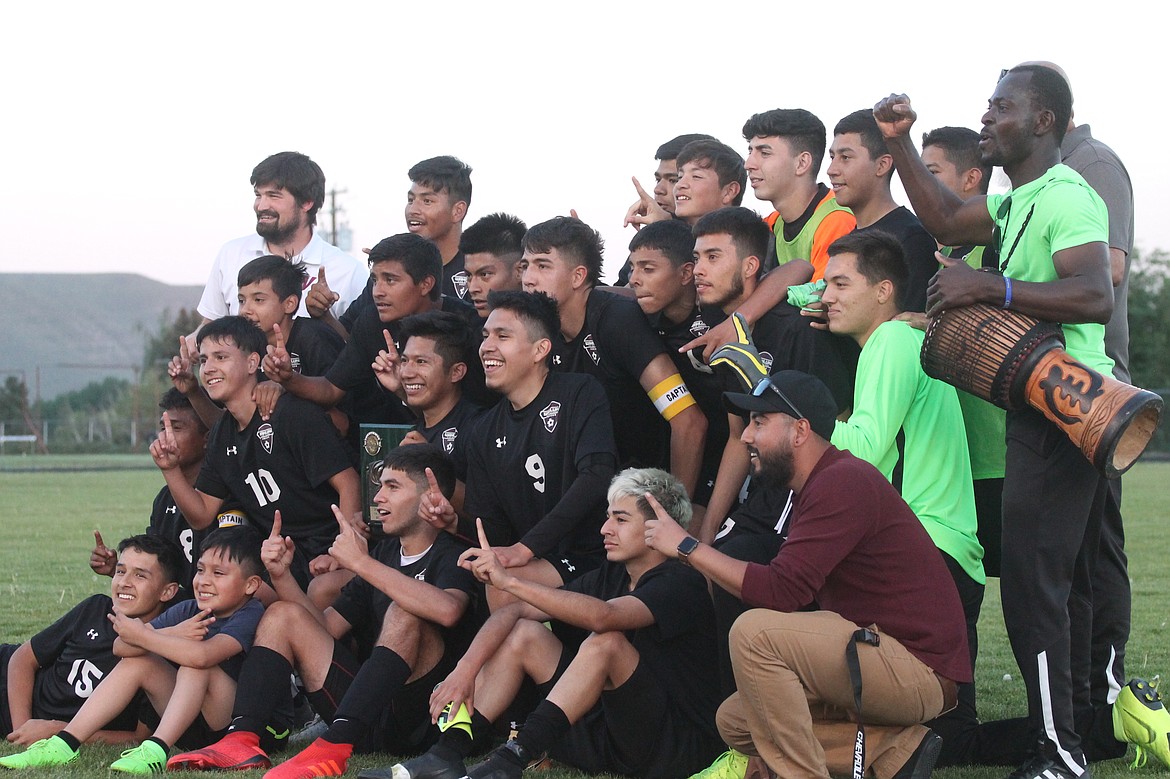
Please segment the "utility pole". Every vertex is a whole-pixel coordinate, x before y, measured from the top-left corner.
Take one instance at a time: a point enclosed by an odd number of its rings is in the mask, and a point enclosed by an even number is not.
[[[328,191],[330,227],[329,241],[344,251],[349,251],[352,233],[347,222],[343,220],[339,223],[339,216],[344,216],[346,210],[337,204],[338,195],[347,194],[347,190],[334,187]]]

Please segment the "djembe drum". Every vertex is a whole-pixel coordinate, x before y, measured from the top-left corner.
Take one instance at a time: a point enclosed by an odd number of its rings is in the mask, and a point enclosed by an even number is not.
[[[1061,428],[1100,472],[1110,479],[1121,475],[1139,458],[1160,422],[1164,403],[1158,395],[1103,375],[1072,358],[1065,350],[1061,326],[1015,312],[979,304],[944,311],[929,321],[920,356],[925,373],[1010,411],[1032,406]]]

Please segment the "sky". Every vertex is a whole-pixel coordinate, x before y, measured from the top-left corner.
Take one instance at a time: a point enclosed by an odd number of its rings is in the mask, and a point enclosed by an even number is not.
[[[303,151],[322,166],[353,232],[353,253],[403,229],[408,167],[426,157],[452,153],[472,166],[474,192],[466,224],[495,210],[514,212],[531,225],[573,208],[607,240],[606,276],[617,273],[633,231],[620,224],[635,195],[630,176],[651,183],[656,146],[681,132],[708,132],[743,152],[741,127],[750,114],[773,108],[806,107],[827,125],[893,92],[907,92],[920,116],[913,137],[940,125],[977,127],[1000,69],[1030,59],[1062,64],[1073,84],[1076,120],[1117,151],[1129,169],[1135,189],[1137,247],[1170,249],[1166,156],[1142,157],[1150,131],[1170,125],[1164,86],[1164,31],[1131,2],[1063,4],[1065,17],[1080,9],[1085,18],[1071,24],[1034,3],[996,4],[882,3],[609,3],[450,2],[406,4],[345,2],[64,3],[45,0],[6,6],[0,49],[4,107],[0,136],[4,186],[0,188],[0,272],[134,272],[174,284],[203,284],[219,246],[254,229],[250,172],[259,161],[279,150]],[[749,193],[743,204],[768,213]]]

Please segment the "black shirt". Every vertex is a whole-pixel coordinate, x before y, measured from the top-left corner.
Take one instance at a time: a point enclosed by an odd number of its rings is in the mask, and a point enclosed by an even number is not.
[[[904,311],[923,312],[926,307],[927,288],[931,279],[940,266],[935,255],[938,247],[933,237],[925,230],[917,216],[904,207],[898,207],[867,228],[858,228],[859,231],[883,231],[897,239],[902,246],[909,270],[909,279],[901,300]]]
[[[174,601],[193,597],[192,583],[195,570],[195,563],[199,557],[202,540],[212,528],[196,531],[192,529],[173,500],[169,487],[163,486],[154,501],[147,530],[148,534],[158,536],[175,544],[183,553],[184,566],[181,579],[182,589]]]
[[[30,639],[30,647],[40,668],[35,677],[32,705],[33,718],[70,721],[92,693],[100,681],[112,670],[119,660],[113,653],[112,646],[117,634],[108,618],[114,606],[110,596],[97,594],[81,601],[65,615]],[[137,700],[103,727],[112,730],[133,730],[137,722]]]
[[[458,566],[458,557],[468,548],[448,533],[440,533],[431,547],[421,558],[406,565],[402,565],[401,544],[397,537],[386,538],[371,551],[375,559],[388,567],[443,590],[457,590],[469,594],[469,603],[460,622],[453,628],[444,630],[444,650],[448,657],[460,657],[470,643],[478,627],[475,622],[476,600],[482,589],[471,573]],[[393,601],[388,595],[359,577],[355,577],[345,585],[332,606],[351,626],[361,657],[367,657],[377,641],[387,609]]]
[[[666,469],[670,466],[669,425],[661,416],[640,383],[641,375],[652,360],[665,352],[662,342],[650,327],[636,301],[610,292],[594,289],[589,295],[584,323],[580,332],[570,341],[553,339],[553,371],[591,374],[602,384],[608,397],[620,467],[658,467]]]
[[[523,409],[514,410],[506,397],[486,412],[463,435],[467,461],[465,512],[468,516],[482,518],[489,541],[498,547],[523,542],[538,558],[554,550],[561,553],[594,553],[601,548],[600,528],[606,512],[605,486],[573,506],[561,506],[561,499],[584,467],[599,459],[613,469],[615,448],[606,395],[596,380],[587,375],[550,373],[537,397]]]
[[[654,676],[670,697],[675,708],[702,731],[716,736],[714,714],[721,700],[718,683],[714,611],[704,576],[675,560],[668,560],[643,574],[634,589],[630,590],[630,578],[624,566],[607,560],[598,568],[564,585],[562,589],[606,600],[630,595],[643,602],[654,617],[654,624],[627,632],[626,637],[639,653],[640,661]]]
[[[287,335],[286,346],[293,371],[308,376],[323,376],[333,364],[345,345],[345,341],[335,330],[318,320],[306,317],[298,317],[293,319],[292,331]]]
[[[265,422],[257,411],[244,430],[239,430],[235,418],[227,412],[211,431],[204,461],[195,486],[202,492],[221,499],[236,498],[253,522],[266,534],[271,532],[275,510],[281,510],[284,535],[291,536],[297,544],[298,550],[310,559],[326,551],[337,534],[337,521],[329,505],[338,503],[338,494],[329,483],[329,479],[350,467],[350,460],[342,441],[323,409],[310,402],[287,394],[280,397],[270,419]]]

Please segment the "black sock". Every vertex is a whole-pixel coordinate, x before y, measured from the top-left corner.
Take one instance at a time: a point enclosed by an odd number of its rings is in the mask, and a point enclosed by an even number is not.
[[[79,750],[81,741],[65,730],[61,730],[56,734],[62,740],[75,752]]]
[[[332,743],[345,744],[354,744],[364,735],[386,705],[400,690],[410,676],[411,670],[408,664],[396,653],[387,647],[377,646],[360,668],[338,706],[334,722],[321,738]]]
[[[481,749],[477,749],[477,744],[485,741],[490,742],[492,723],[477,710],[473,710],[471,714],[473,735],[469,735],[463,728],[452,727],[441,734],[433,750],[446,759],[455,759],[464,760]]]
[[[568,731],[572,726],[563,710],[549,700],[542,700],[527,718],[515,740],[532,757],[545,753],[553,744],[557,738]]]
[[[170,745],[155,736],[151,736],[144,740],[149,741],[154,743],[162,748],[165,753],[169,754],[170,749]]]
[[[274,710],[282,697],[290,695],[290,677],[293,671],[291,663],[280,653],[263,646],[253,646],[247,655],[239,676],[232,721],[228,731],[243,731],[260,734],[270,722]]]

